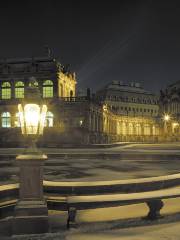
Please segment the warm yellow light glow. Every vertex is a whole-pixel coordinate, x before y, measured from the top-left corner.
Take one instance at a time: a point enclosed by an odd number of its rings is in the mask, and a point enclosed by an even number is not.
[[[164,121],[169,121],[170,120],[170,116],[167,114],[165,115],[164,116]]]
[[[103,111],[107,111],[107,105],[103,105]]]
[[[24,108],[24,115],[26,127],[28,134],[37,134],[38,126],[39,120],[40,122],[40,107],[36,104],[26,104]]]
[[[45,123],[46,114],[47,110],[47,106],[45,105],[41,106],[43,107],[41,109],[40,106],[36,104],[27,104],[24,106],[24,110],[21,104],[19,104],[18,107],[20,120],[22,132],[22,134],[34,134],[32,135],[39,134],[39,135],[43,134],[43,130]]]
[[[173,127],[177,127],[179,124],[180,123],[174,122],[173,125]]]
[[[23,108],[21,104],[18,104],[18,108],[19,114],[20,123],[22,134],[25,134],[25,128],[24,117]]]
[[[47,107],[48,106],[44,105],[43,104],[42,109],[40,117],[40,120],[39,133],[41,136],[43,134],[43,130],[45,125],[46,115],[47,111]]]

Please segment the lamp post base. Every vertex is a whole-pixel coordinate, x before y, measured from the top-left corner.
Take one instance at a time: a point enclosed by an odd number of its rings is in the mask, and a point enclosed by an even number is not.
[[[48,214],[47,205],[43,202],[38,201],[34,201],[30,200],[32,201],[20,201],[17,205],[15,209],[15,215],[13,221],[12,229],[13,235],[32,234],[37,234],[44,233],[48,232],[49,228],[48,219]]]
[[[13,235],[34,234],[45,233],[49,231],[48,216],[48,211],[46,202],[43,196],[43,168],[44,162],[47,158],[47,156],[42,154],[37,154],[37,152],[29,154],[23,154],[16,157],[17,161],[20,168],[20,183],[19,196],[19,200],[15,208],[14,216],[12,225],[12,229]]]

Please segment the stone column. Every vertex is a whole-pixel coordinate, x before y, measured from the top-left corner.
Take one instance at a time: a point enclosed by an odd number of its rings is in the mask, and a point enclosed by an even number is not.
[[[43,168],[44,162],[47,158],[47,155],[37,154],[29,154],[19,155],[16,159],[20,168],[20,179],[19,196],[19,200],[15,208],[15,212],[13,222],[13,234],[17,235],[24,234],[30,234],[43,233],[48,232],[48,211],[46,202],[43,196]]]
[[[91,124],[92,126],[91,119],[91,113],[89,111],[88,116],[88,129],[90,132],[92,128]]]
[[[13,79],[11,82],[11,98],[14,99],[15,99],[15,83]]]

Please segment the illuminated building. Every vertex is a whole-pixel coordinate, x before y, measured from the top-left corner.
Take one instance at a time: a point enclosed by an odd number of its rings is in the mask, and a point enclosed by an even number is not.
[[[176,119],[179,119],[180,117],[180,81],[179,81],[175,83],[170,85],[164,90],[160,92],[160,103],[161,109],[160,107],[161,114],[165,113],[170,115],[171,116]]]
[[[0,96],[0,122],[1,146],[22,146],[22,138],[20,132],[20,124],[17,106],[24,97],[31,80],[37,85],[48,109],[45,122],[44,136],[39,140],[39,145],[44,146],[62,146],[63,144],[74,145],[97,143],[108,143],[120,141],[153,142],[158,141],[162,141],[164,136],[169,132],[169,124],[172,123],[173,132],[176,132],[179,127],[179,122],[171,117],[169,122],[164,123],[162,115],[159,115],[158,97],[155,95],[146,91],[138,83],[128,85],[115,81],[104,88],[98,91],[95,95],[91,95],[89,88],[84,96],[76,96],[76,78],[75,73],[71,73],[67,67],[63,67],[56,59],[49,57],[44,58],[10,59],[0,62],[0,83],[1,87]]]
[[[163,116],[169,116],[169,119],[166,121],[164,121],[164,131],[166,135],[167,139],[169,136],[170,140],[180,140],[179,134],[180,134],[180,89],[180,81],[178,81],[173,84],[169,85],[166,89],[161,91],[160,94],[159,107],[160,105],[160,115]]]
[[[113,135],[109,133],[109,137],[114,141],[138,141],[142,142],[147,141],[158,141],[160,134],[160,128],[158,122],[158,112],[159,114],[158,98],[157,96],[145,90],[141,87],[139,83],[132,83],[129,85],[117,81],[113,81],[113,82],[107,85],[103,88],[97,92],[96,96],[99,101],[104,103],[107,107],[111,113],[113,120],[112,128],[114,128]],[[104,125],[107,125],[108,120],[106,120]]]
[[[158,103],[158,97],[155,95],[145,90],[141,87],[139,83],[132,83],[129,85],[117,81],[113,81],[113,82],[107,85],[102,89],[97,92],[97,97],[106,104],[107,104],[110,109],[114,112],[115,112],[119,115],[146,117],[157,117],[159,108]]]
[[[40,57],[42,58],[34,57],[36,58],[12,59],[8,59],[0,61],[0,118],[0,123],[1,143],[6,142],[10,142],[14,144],[18,139],[18,135],[20,126],[17,105],[24,97],[26,90],[29,85],[32,78],[34,78],[36,86],[38,86],[42,96],[48,106],[48,109],[46,121],[46,127],[53,127],[58,125],[52,109],[53,107],[52,101],[65,97],[74,97],[76,93],[76,78],[75,73],[71,73],[67,68],[63,66],[55,59],[51,57]]]

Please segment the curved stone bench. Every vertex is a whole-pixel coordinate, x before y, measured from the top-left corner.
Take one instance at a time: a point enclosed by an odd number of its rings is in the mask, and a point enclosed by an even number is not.
[[[51,195],[53,194],[70,195],[83,195],[113,193],[128,193],[143,192],[157,190],[164,189],[176,186],[180,184],[180,173],[170,175],[154,177],[134,179],[121,180],[105,181],[101,181],[79,182],[72,182],[52,181],[48,181],[44,180],[43,182],[44,188],[44,192]],[[0,186],[0,201],[3,197],[5,199],[11,197],[18,197],[18,192],[19,184],[18,183],[14,184],[8,184]]]
[[[67,211],[68,207],[67,206],[67,197],[62,197],[60,196],[56,197],[46,196],[45,194],[45,198],[47,202],[48,209],[51,210],[56,210]],[[12,216],[13,215],[15,206],[19,199],[12,197],[7,200],[8,199],[4,199],[0,201],[0,219],[4,218],[8,216]]]
[[[96,195],[100,196],[100,194],[112,194],[123,193],[128,193],[132,194],[136,192],[140,193],[143,192],[148,192],[154,190],[165,189],[179,185],[180,181],[180,174],[174,174],[172,175],[146,178],[134,179],[123,180],[107,181],[83,182],[61,182],[45,181],[43,182],[44,186],[44,191],[46,196],[49,209],[58,209],[63,210],[68,209],[66,205],[65,200],[61,201],[59,196],[63,197],[63,195],[71,197],[69,196],[78,195],[79,197],[82,195],[88,195],[92,197]],[[18,198],[19,184],[8,184],[6,185],[0,185],[0,205],[0,213],[2,216],[5,208],[9,209],[13,208],[13,204],[8,205],[3,202],[14,200]],[[54,196],[57,195],[57,197]]]
[[[108,194],[77,196],[68,196],[64,197],[58,196],[45,196],[47,201],[48,209],[55,210],[61,210],[68,211],[67,228],[73,227],[77,227],[76,220],[76,216],[77,210],[91,209],[111,207],[136,204],[139,203],[146,203],[149,208],[149,211],[145,219],[150,220],[154,220],[160,217],[160,211],[164,205],[163,199],[175,198],[180,197],[180,187],[175,187],[177,188],[172,188],[160,190],[145,192],[136,193],[120,194]],[[4,201],[6,200],[0,202],[0,214],[1,218],[6,217],[10,215],[12,216],[14,208],[18,200],[16,199],[12,199]]]
[[[143,192],[147,191],[158,190],[172,187],[176,186],[180,184],[180,173],[176,174],[169,175],[154,177],[134,179],[121,180],[105,181],[101,181],[79,182],[72,182],[52,181],[48,181],[44,180],[44,189],[46,193],[59,193],[65,195],[78,195],[111,193],[124,193]]]
[[[146,203],[149,208],[149,211],[146,219],[150,220],[154,220],[160,217],[160,211],[164,204],[162,200],[164,199],[180,197],[180,187],[175,187],[177,188],[172,188],[160,190],[146,192],[117,194],[106,194],[78,196],[79,195],[73,196],[52,196],[46,195],[45,197],[47,201],[48,209],[64,210],[68,210],[67,228],[74,227],[76,226],[76,214],[77,210],[91,209],[120,206],[141,203]],[[0,200],[0,214],[1,218],[6,217],[10,215],[12,216],[14,208],[18,200],[14,198],[9,200]]]
[[[175,187],[177,188],[172,188],[168,189],[152,191],[148,192],[133,193],[125,194],[108,194],[102,195],[70,196],[67,197],[68,213],[67,228],[74,227],[76,226],[76,214],[77,210],[101,208],[119,206],[128,205],[140,203],[146,203],[149,209],[149,211],[145,219],[152,220],[154,220],[160,217],[160,211],[164,205],[163,200],[162,202],[163,199],[174,198],[180,197],[180,187]]]

